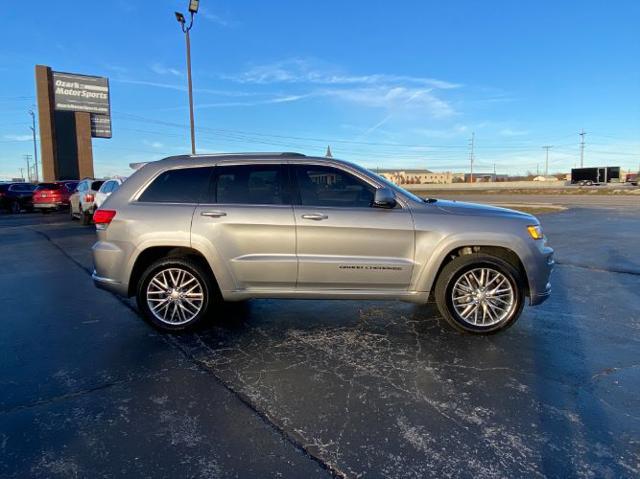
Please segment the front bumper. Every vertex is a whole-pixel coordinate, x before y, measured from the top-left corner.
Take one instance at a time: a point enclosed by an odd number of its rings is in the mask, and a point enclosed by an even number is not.
[[[551,294],[552,288],[549,280],[555,265],[554,254],[554,249],[543,245],[535,256],[534,266],[530,267],[528,272],[529,278],[529,292],[530,306],[539,305],[548,299]]]

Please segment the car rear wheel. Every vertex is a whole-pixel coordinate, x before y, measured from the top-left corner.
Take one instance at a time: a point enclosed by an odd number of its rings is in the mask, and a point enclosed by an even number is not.
[[[15,200],[11,202],[10,206],[10,210],[12,214],[18,214],[21,212],[21,208],[19,202],[16,200]]]
[[[161,330],[175,332],[191,329],[202,323],[213,300],[214,288],[209,276],[204,268],[196,262],[185,258],[166,258],[155,262],[142,274],[137,291],[137,303],[139,309],[150,323]]]
[[[438,278],[435,289],[435,296],[439,311],[450,326],[459,331],[476,334],[487,334],[506,329],[516,322],[523,309],[525,288],[523,276],[514,266],[498,257],[479,253],[458,256],[444,267]]]

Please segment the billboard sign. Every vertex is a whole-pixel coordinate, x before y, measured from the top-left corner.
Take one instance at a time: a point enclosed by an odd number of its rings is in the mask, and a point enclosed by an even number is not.
[[[106,138],[111,138],[110,96],[108,78],[59,72],[52,72],[54,99],[54,108],[58,110],[86,112],[91,113],[91,128],[93,137]]]
[[[112,138],[111,123],[111,117],[108,115],[90,114],[91,126],[91,136],[98,138]]]

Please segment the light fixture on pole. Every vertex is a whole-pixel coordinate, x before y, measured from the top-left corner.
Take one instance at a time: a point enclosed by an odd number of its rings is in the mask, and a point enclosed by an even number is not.
[[[196,154],[195,139],[194,112],[191,67],[190,40],[190,31],[193,25],[194,20],[194,16],[197,12],[199,7],[199,0],[190,0],[188,9],[190,14],[190,20],[188,26],[184,15],[179,12],[175,12],[176,20],[180,23],[183,33],[185,33],[186,41],[187,70],[190,118],[191,146],[193,156]]]

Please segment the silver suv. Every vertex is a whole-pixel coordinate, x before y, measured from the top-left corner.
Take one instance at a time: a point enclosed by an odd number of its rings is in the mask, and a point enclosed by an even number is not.
[[[451,201],[419,198],[358,165],[334,159],[309,157],[293,153],[178,156],[142,165],[94,214],[98,238],[93,248],[95,285],[124,296],[136,296],[140,311],[156,327],[170,331],[184,330],[201,323],[220,301],[237,301],[252,298],[358,299],[399,300],[425,304],[433,296],[444,319],[455,329],[472,333],[491,333],[512,325],[520,315],[527,297],[531,305],[542,303],[550,294],[549,276],[553,267],[553,250],[547,246],[538,220],[530,215],[506,209]]]

